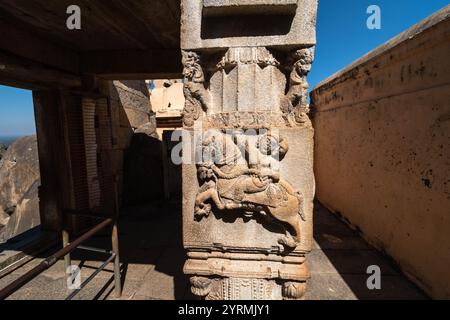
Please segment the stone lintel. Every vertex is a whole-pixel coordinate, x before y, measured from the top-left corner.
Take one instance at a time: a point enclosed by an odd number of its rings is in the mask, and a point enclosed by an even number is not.
[[[203,16],[219,16],[242,15],[260,14],[265,15],[274,15],[278,14],[283,15],[295,15],[298,0],[203,0]]]
[[[289,48],[301,46],[314,46],[316,42],[316,34],[315,30],[317,6],[317,0],[298,0],[295,5],[290,1],[275,2],[271,0],[261,1],[241,1],[233,0],[223,1],[181,0],[182,11],[181,24],[181,49],[186,50],[215,50],[233,47],[264,46],[282,48]],[[244,20],[242,14],[247,14]]]

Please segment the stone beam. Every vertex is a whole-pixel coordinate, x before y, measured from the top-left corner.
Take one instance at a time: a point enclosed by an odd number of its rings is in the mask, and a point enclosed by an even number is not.
[[[79,58],[77,53],[67,48],[59,46],[39,37],[32,33],[32,30],[21,29],[14,24],[0,19],[0,30],[2,30],[0,45],[0,50],[25,59],[59,70],[72,73],[78,73],[79,69]]]
[[[157,49],[153,50],[128,50],[102,51],[90,52],[81,54],[81,66],[83,74],[94,74],[106,79],[117,80],[159,79],[157,78],[166,79],[180,78],[182,73],[181,56],[180,50],[176,49]]]
[[[55,88],[60,87],[72,88],[81,86],[81,80],[77,75],[55,69],[41,63],[6,53],[0,52],[0,83],[2,84],[29,89]]]
[[[238,14],[242,15],[255,14],[273,14],[294,15],[297,8],[297,0],[203,0],[203,16],[225,15],[228,16]]]
[[[269,0],[206,0],[202,1],[181,1],[182,12],[189,12],[189,15],[182,15],[181,22],[181,49],[199,50],[226,49],[230,47],[244,46],[298,47],[299,43],[303,46],[315,46],[316,29],[315,31],[317,0],[283,0],[279,1]]]

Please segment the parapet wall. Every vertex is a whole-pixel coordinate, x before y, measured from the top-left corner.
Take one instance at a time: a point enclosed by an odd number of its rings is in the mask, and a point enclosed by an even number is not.
[[[340,214],[353,225],[374,245],[395,259],[404,272],[433,298],[450,298],[450,278],[448,272],[450,261],[450,19],[450,5],[373,51],[317,86],[311,94],[311,104],[314,112],[315,144],[315,173],[317,181],[317,197],[328,208]]]

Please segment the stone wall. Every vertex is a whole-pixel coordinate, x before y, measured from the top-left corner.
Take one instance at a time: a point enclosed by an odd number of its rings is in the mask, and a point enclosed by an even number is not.
[[[120,81],[114,81],[110,82],[110,97],[113,109],[117,110],[116,120],[118,117],[118,143],[121,149],[125,149],[130,145],[133,131],[152,120],[152,113],[149,94],[145,81],[133,80],[124,80]]]
[[[122,198],[121,203],[125,205],[141,204],[153,200],[162,198],[163,189],[161,155],[161,144],[156,132],[156,118],[151,106],[149,92],[144,80],[122,80],[109,82],[109,91],[113,113],[111,117],[117,141],[115,149],[117,171],[119,180],[119,194]]]
[[[357,228],[374,245],[392,257],[406,273],[433,298],[450,298],[450,278],[447,273],[450,262],[450,48],[450,5],[439,12],[368,54],[340,72],[318,85],[312,92],[312,105],[315,111],[314,125],[316,134],[315,149],[315,173],[317,181],[317,196],[321,202]]]

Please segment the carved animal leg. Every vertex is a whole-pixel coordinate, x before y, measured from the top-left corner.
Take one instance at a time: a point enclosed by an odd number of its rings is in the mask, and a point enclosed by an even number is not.
[[[289,225],[294,233],[292,236],[288,230],[286,230],[286,236],[279,240],[280,243],[286,246],[291,248],[295,248],[301,240],[301,218],[298,213],[299,207],[298,208],[297,198],[292,198],[294,199],[290,199],[290,203],[296,205],[290,205],[283,207],[273,208],[270,212],[273,217],[279,221],[283,222]]]
[[[209,215],[211,211],[211,207],[209,204],[205,204],[205,202],[211,198],[219,210],[223,210],[225,208],[223,204],[220,200],[216,189],[209,189],[197,195],[195,202],[195,206],[194,213],[196,217],[198,217],[209,216]]]
[[[222,210],[226,208],[220,199],[218,193],[216,189],[210,189],[211,193],[210,196],[213,201],[219,210]]]
[[[202,219],[201,218],[205,216],[209,216],[211,210],[211,206],[210,205],[205,203],[211,196],[210,195],[210,190],[207,190],[197,195],[195,202],[194,215],[198,218]]]
[[[301,227],[300,216],[297,214],[295,214],[288,218],[285,222],[289,224],[292,228],[293,229],[295,234],[293,236],[296,242],[299,243],[301,239],[301,232],[300,225]]]
[[[297,246],[297,243],[292,235],[286,230],[286,232],[284,236],[279,238],[278,241],[278,243],[285,247],[287,247],[293,249]]]

